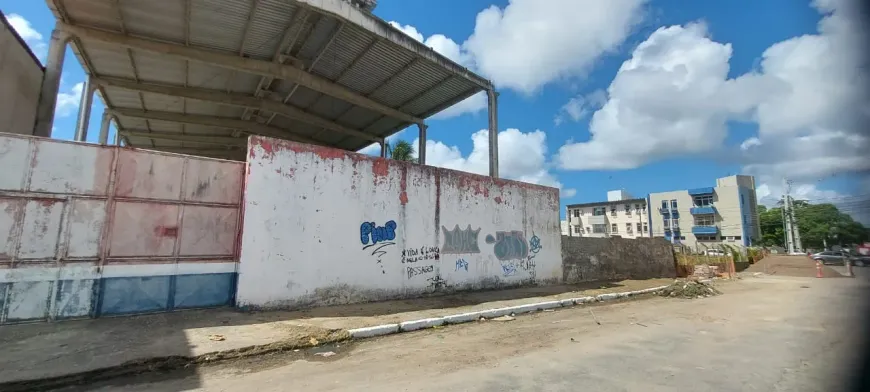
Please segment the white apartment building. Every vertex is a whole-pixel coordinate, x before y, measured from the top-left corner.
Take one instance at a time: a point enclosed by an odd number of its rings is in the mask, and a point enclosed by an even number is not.
[[[568,205],[566,209],[568,236],[589,237],[620,237],[627,238],[650,237],[649,216],[647,206],[647,200],[642,198],[633,198],[623,190],[608,192],[608,201]]]
[[[720,244],[751,246],[754,239],[760,238],[755,181],[753,176],[736,175],[717,179],[716,187],[711,187],[656,193],[651,193],[648,198],[651,211],[651,236],[664,238],[675,243],[680,243],[691,248],[708,248]]]

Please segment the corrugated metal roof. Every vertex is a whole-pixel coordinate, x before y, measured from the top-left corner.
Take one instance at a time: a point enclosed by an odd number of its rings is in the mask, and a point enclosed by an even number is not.
[[[66,24],[220,52],[271,62],[287,55],[300,67],[372,100],[418,118],[425,118],[482,90],[491,84],[390,27],[385,31],[385,22],[334,0],[164,0],[160,1],[46,0],[56,17]],[[377,137],[386,137],[411,124],[294,83],[136,49],[126,49],[119,45],[74,38],[74,52],[89,74],[99,77],[117,77],[144,83],[187,87],[242,94],[278,101],[341,125]],[[291,135],[308,137],[319,143],[354,151],[371,144],[371,140],[316,126],[271,112],[111,87],[101,86],[100,94],[111,109],[131,109],[238,119],[261,123]],[[243,137],[244,133],[227,128],[131,117],[118,115],[119,126],[126,131]],[[202,143],[153,139],[139,136],[126,138],[131,145],[146,147],[201,147]]]

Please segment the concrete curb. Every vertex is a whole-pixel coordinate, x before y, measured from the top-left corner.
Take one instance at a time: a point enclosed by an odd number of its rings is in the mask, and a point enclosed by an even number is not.
[[[442,317],[405,321],[404,322],[352,329],[348,331],[352,339],[361,339],[412,331],[446,325],[465,323],[475,321],[481,318],[489,319],[509,315],[516,315],[551,309],[575,306],[595,302],[601,302],[657,292],[667,287],[668,285],[627,292],[601,294],[594,297],[588,296],[513,306],[452,315]]]

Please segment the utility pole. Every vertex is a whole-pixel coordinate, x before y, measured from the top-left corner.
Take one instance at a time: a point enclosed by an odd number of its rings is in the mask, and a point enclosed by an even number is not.
[[[791,186],[790,182],[784,178],[783,181],[785,192],[783,199],[784,205],[784,217],[786,228],[786,246],[788,254],[792,254],[796,252],[793,234],[793,224],[791,208],[790,186]]]

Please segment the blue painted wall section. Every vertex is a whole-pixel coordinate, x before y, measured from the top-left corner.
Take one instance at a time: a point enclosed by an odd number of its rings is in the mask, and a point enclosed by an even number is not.
[[[144,277],[110,278],[103,279],[100,286],[97,316],[145,313],[182,309],[227,306],[233,303],[236,284],[236,273],[218,273],[216,274],[206,274]]]

